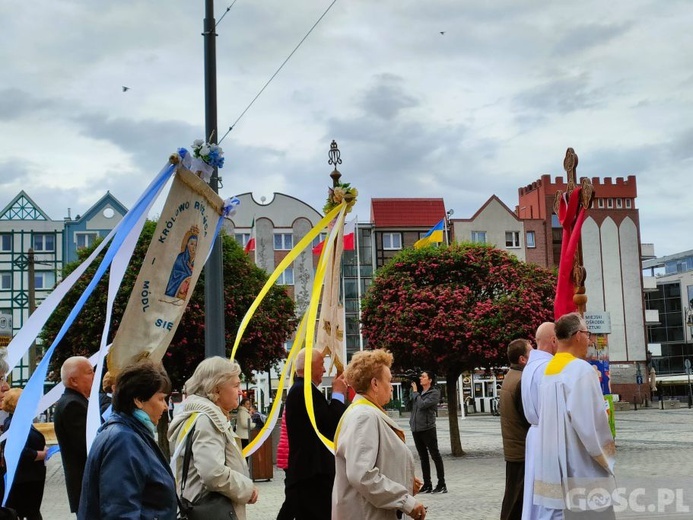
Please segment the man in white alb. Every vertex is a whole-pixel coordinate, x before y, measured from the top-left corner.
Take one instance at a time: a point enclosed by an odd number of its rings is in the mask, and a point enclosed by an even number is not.
[[[615,445],[608,423],[604,399],[596,372],[585,359],[591,335],[583,318],[575,312],[561,317],[555,324],[555,332],[558,346],[556,354],[547,365],[539,392],[540,411],[537,435],[538,445],[534,461],[534,503],[549,509],[563,510],[564,519],[615,520],[611,497],[616,486],[614,477]]]
[[[561,520],[563,515],[561,510],[548,510],[533,503],[534,459],[536,452],[539,448],[536,435],[538,430],[540,405],[539,400],[539,390],[546,366],[556,352],[556,339],[553,322],[544,322],[538,328],[535,335],[537,349],[530,352],[529,359],[522,373],[521,389],[523,409],[527,420],[531,426],[527,434],[525,446],[525,473],[522,516],[523,520]]]

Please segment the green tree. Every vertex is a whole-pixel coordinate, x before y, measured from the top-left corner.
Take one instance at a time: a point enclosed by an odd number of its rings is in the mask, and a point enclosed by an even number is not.
[[[508,343],[515,338],[532,338],[538,325],[552,318],[553,301],[556,279],[551,272],[533,264],[524,263],[504,251],[480,244],[463,243],[447,247],[404,250],[379,270],[362,304],[362,327],[370,348],[386,348],[393,352],[398,368],[427,367],[446,379],[452,453],[456,456],[464,455],[460,439],[456,411],[458,406],[457,380],[464,371],[507,364],[505,350]]]
[[[264,299],[245,332],[236,357],[248,379],[253,371],[266,371],[285,357],[284,342],[289,339],[295,327],[294,303],[283,287],[275,285]],[[226,339],[228,356],[240,322],[267,279],[267,273],[254,265],[233,238],[223,234],[219,237],[223,242],[223,255]],[[204,357],[204,270],[163,361],[175,388],[179,389]],[[90,355],[98,350],[105,320],[108,285],[107,274],[99,284],[54,353],[51,373],[54,380],[59,378],[59,368],[65,359],[74,355]],[[113,316],[109,342],[113,340],[157,223],[149,220],[144,227],[114,303]],[[66,296],[44,327],[41,337],[45,344],[50,345],[70,312],[96,271],[100,259],[93,263]],[[64,277],[72,271],[93,251],[94,247],[79,252],[79,260],[64,267]]]

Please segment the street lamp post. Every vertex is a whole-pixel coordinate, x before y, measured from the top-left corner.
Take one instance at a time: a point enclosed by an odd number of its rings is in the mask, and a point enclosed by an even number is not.
[[[689,409],[693,407],[693,391],[691,385],[691,362],[689,358],[685,358],[684,364],[688,382],[688,407]],[[685,325],[691,329],[691,333],[693,334],[693,310],[689,307],[684,307],[685,315]],[[686,344],[688,344],[688,339],[686,336]],[[685,328],[684,333],[685,335]]]
[[[691,381],[690,377],[691,373],[691,361],[687,358],[684,363],[685,363],[685,367],[688,381],[688,407],[689,409],[693,407],[693,392],[691,386]]]
[[[214,244],[205,268],[205,357],[217,356],[226,357],[225,330],[222,241],[220,236]],[[204,57],[206,140],[210,143],[217,143],[217,96],[216,73],[216,38],[213,0],[205,0],[204,34]],[[218,171],[215,167],[209,183],[214,192],[218,194],[219,182]]]
[[[450,218],[454,213],[454,209],[450,209],[446,212],[445,225],[445,232],[446,244],[450,246]]]

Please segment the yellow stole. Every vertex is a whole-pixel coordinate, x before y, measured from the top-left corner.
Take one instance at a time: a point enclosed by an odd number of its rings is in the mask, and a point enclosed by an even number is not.
[[[555,354],[551,361],[548,363],[545,371],[545,375],[556,375],[562,372],[563,370],[568,364],[577,359],[576,357],[569,353],[565,352],[560,352]]]

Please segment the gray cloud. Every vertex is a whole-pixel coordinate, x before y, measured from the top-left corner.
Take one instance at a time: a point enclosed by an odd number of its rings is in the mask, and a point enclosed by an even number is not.
[[[676,161],[690,161],[693,157],[693,127],[674,137],[668,147],[668,151],[671,155],[671,158]]]
[[[555,55],[560,56],[570,55],[583,52],[590,49],[612,43],[621,36],[625,34],[633,27],[633,23],[618,23],[604,24],[600,23],[586,24],[579,23],[579,24],[562,32],[561,38],[555,45],[553,51]]]
[[[26,92],[17,88],[7,88],[0,91],[0,119],[9,120],[14,120],[30,114],[35,114],[55,105],[52,101],[45,99],[37,99]]]
[[[391,120],[402,110],[416,106],[419,104],[415,97],[405,94],[402,86],[403,82],[403,78],[390,74],[384,74],[377,78],[377,84],[364,93],[362,105],[365,112],[370,115],[374,115],[386,120]]]
[[[603,103],[603,97],[599,89],[590,88],[591,79],[589,72],[582,72],[578,74],[567,74],[552,79],[517,94],[513,99],[513,105],[519,113],[518,117],[523,126],[535,124],[553,114],[564,114],[581,110],[593,109]]]
[[[85,136],[96,139],[101,139],[114,144],[121,149],[124,155],[132,155],[140,166],[149,171],[158,171],[170,154],[180,146],[190,148],[190,143],[199,136],[204,134],[203,128],[180,121],[172,120],[148,120],[138,121],[122,118],[110,118],[101,114],[91,113],[75,117],[74,121]]]

